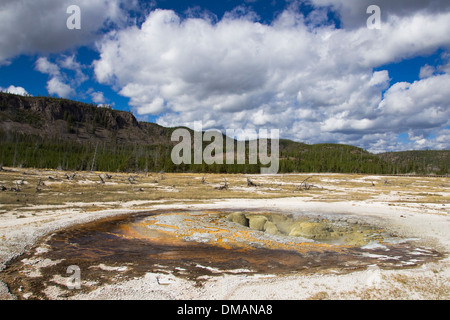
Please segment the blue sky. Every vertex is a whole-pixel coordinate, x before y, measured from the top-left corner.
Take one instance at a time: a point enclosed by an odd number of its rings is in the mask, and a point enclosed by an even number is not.
[[[0,65],[0,89],[12,93],[63,97],[95,104],[110,104],[116,109],[132,111],[139,120],[156,122],[166,126],[186,125],[192,128],[195,121],[202,121],[204,129],[280,129],[280,137],[308,143],[342,143],[355,145],[376,152],[416,149],[450,149],[450,5],[449,1],[383,0],[262,0],[188,1],[156,0],[152,1],[26,0],[22,1],[4,0],[0,5]],[[65,10],[72,4],[80,8],[80,29],[69,30],[65,24],[72,15]],[[366,9],[374,3],[380,8],[380,29],[368,29],[367,20],[372,16]]]

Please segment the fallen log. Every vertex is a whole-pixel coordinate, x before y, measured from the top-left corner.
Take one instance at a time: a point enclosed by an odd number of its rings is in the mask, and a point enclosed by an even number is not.
[[[130,184],[134,184],[135,182],[135,177],[131,176],[129,177],[128,178],[128,182],[129,180]]]
[[[308,180],[312,178],[312,177],[313,176],[309,177],[303,180],[297,188],[296,190],[302,190],[302,186],[304,189],[305,190],[309,190],[311,186],[307,183]]]
[[[247,186],[250,187],[255,187],[259,186],[259,185],[253,182],[248,178],[247,179]]]
[[[69,176],[66,172],[65,175],[68,180],[74,180],[75,176],[76,176],[76,172],[71,175]]]
[[[228,190],[229,185],[228,184],[227,180],[224,178],[225,181],[223,186],[215,187],[215,189],[220,190]]]

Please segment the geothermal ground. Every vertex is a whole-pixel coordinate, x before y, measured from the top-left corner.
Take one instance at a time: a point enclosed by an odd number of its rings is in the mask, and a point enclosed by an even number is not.
[[[326,174],[252,175],[153,174],[129,174],[94,172],[70,172],[4,168],[0,173],[0,233],[0,299],[331,299],[449,299],[450,197],[450,183],[449,178]]]

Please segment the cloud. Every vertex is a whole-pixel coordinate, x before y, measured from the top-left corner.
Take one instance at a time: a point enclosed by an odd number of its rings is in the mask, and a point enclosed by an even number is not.
[[[367,14],[367,8],[371,5],[377,5],[381,10],[381,15],[382,21],[386,21],[394,16],[401,18],[404,18],[415,14],[419,12],[429,15],[450,10],[450,3],[446,0],[433,0],[429,1],[417,0],[397,0],[395,1],[387,0],[310,0],[309,2],[318,7],[328,7],[337,13],[343,26],[348,29],[352,29],[365,27],[370,14]]]
[[[26,96],[30,94],[22,87],[17,87],[13,85],[12,85],[7,88],[1,88],[0,86],[0,91],[3,92],[19,95]]]
[[[75,72],[75,77],[73,77],[73,78],[78,85],[82,83],[87,80],[88,80],[88,76],[83,73],[83,69],[87,67],[82,65],[77,61],[76,60],[75,54],[73,54],[69,56],[63,56],[62,60],[59,63],[62,69],[63,68],[69,70],[71,70]]]
[[[158,123],[169,126],[182,125],[192,126],[194,121],[202,120],[205,128],[211,127],[223,129],[271,127],[281,129],[281,136],[299,141],[352,143],[369,148],[390,147],[380,141],[392,142],[402,130],[433,130],[439,133],[447,124],[450,96],[445,93],[449,78],[443,65],[441,74],[422,72],[423,79],[413,83],[392,83],[387,70],[373,72],[375,68],[407,58],[434,53],[438,48],[450,48],[450,12],[418,11],[402,17],[391,15],[380,30],[369,30],[365,28],[337,29],[333,26],[322,24],[311,25],[300,12],[289,8],[283,12],[269,25],[258,23],[249,12],[239,14],[235,11],[225,15],[222,20],[214,22],[205,18],[193,18],[181,19],[175,12],[168,10],[153,10],[141,26],[132,26],[109,34],[97,43],[101,58],[94,62],[95,76],[100,83],[112,85],[123,96],[130,98],[130,104],[139,115],[158,115]],[[314,18],[321,21],[322,8]]]
[[[0,33],[0,64],[7,64],[10,59],[21,54],[38,54],[57,53],[83,45],[90,44],[99,37],[98,31],[111,25],[120,26],[126,25],[127,21],[126,11],[121,9],[121,5],[129,7],[130,2],[121,0],[102,1],[80,0],[24,0],[20,1],[10,0],[3,0],[0,6],[0,29],[4,31]],[[69,5],[79,5],[81,12],[81,30],[68,30],[66,22],[70,15],[66,12]]]
[[[50,95],[54,95],[55,94],[60,97],[64,98],[68,98],[73,95],[75,94],[75,90],[73,89],[67,84],[61,81],[61,79],[57,77],[52,77],[47,83],[47,89]]]
[[[422,79],[427,78],[431,76],[436,72],[435,67],[428,65],[424,65],[420,70],[419,74],[419,78]]]
[[[163,111],[164,109],[164,100],[161,98],[156,98],[150,103],[144,104],[138,107],[136,112],[140,115],[159,113]]]
[[[100,104],[104,104],[106,100],[104,96],[103,92],[99,92],[98,91],[94,92],[91,92],[90,94],[94,103]]]
[[[63,56],[56,61],[56,63],[50,61],[45,57],[41,57],[36,60],[35,69],[42,73],[47,74],[51,77],[47,83],[47,89],[50,95],[57,94],[59,97],[68,98],[75,95],[75,88],[79,86],[89,78],[84,74],[82,70],[85,66],[81,65],[76,59],[74,55],[70,56]],[[74,76],[68,76],[68,70],[74,72]],[[94,98],[99,99],[98,95]]]
[[[419,130],[443,127],[450,125],[450,110],[449,106],[450,98],[450,93],[447,89],[450,85],[450,74],[444,74],[429,77],[413,83],[400,82],[393,85],[385,94],[385,98],[380,104],[381,115],[377,118],[379,122],[384,122],[386,127],[394,127],[398,130],[405,129],[415,129]],[[389,123],[383,120],[390,119]]]

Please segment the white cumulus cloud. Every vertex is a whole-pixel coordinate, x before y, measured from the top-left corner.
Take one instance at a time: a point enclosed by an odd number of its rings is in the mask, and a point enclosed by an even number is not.
[[[283,137],[310,142],[339,142],[356,144],[378,150],[394,140],[396,135],[405,130],[441,130],[448,126],[450,97],[448,93],[449,74],[432,74],[423,68],[423,79],[412,83],[392,83],[387,70],[374,72],[374,68],[406,58],[432,53],[439,48],[450,48],[450,12],[435,12],[417,11],[407,16],[391,15],[385,22],[381,30],[370,30],[366,28],[340,29],[327,25],[318,25],[312,28],[298,11],[290,9],[285,11],[270,25],[261,24],[247,11],[243,17],[231,12],[215,23],[208,19],[191,17],[182,20],[175,12],[168,10],[153,10],[141,26],[133,26],[111,33],[98,42],[100,59],[94,62],[95,74],[99,82],[115,86],[120,94],[130,98],[130,103],[139,115],[151,114],[158,115],[158,122],[163,125],[189,125],[198,120],[215,128],[253,128],[266,127],[279,128]]]
[[[0,91],[3,92],[19,95],[26,96],[30,94],[22,87],[11,85],[7,88],[1,88],[0,86]]]

